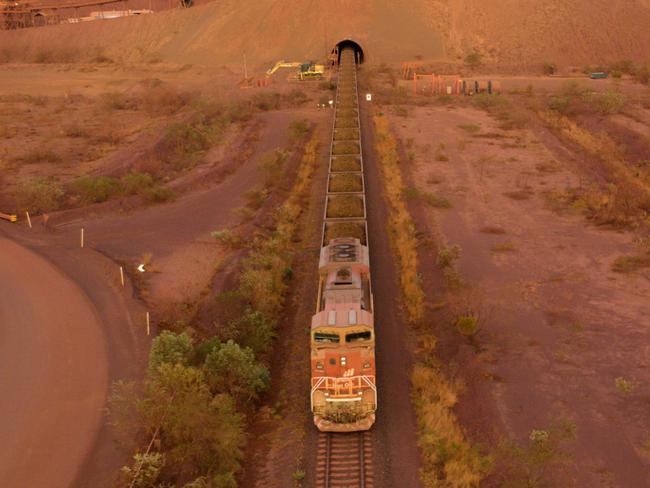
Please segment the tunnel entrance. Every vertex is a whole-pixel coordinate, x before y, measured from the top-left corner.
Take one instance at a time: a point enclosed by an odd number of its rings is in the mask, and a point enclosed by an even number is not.
[[[346,39],[337,43],[332,52],[331,58],[333,63],[340,64],[341,56],[341,52],[346,48],[352,48],[355,53],[355,58],[358,64],[362,64],[364,61],[364,53],[362,47],[356,42],[350,39]]]

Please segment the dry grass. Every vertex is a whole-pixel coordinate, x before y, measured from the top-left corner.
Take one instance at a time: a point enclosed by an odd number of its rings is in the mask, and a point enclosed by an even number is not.
[[[517,250],[516,246],[509,242],[504,243],[495,244],[491,247],[491,251],[495,253],[503,253],[516,252]]]
[[[335,156],[332,161],[332,171],[335,172],[361,171],[361,163],[359,158],[355,156]]]
[[[598,160],[601,164],[601,169],[605,171],[607,179],[610,184],[606,187],[596,190],[592,188],[582,192],[581,199],[588,217],[602,225],[610,225],[618,227],[635,226],[641,221],[646,220],[650,210],[650,176],[644,172],[635,171],[633,167],[627,163],[618,145],[606,134],[595,135],[579,126],[571,119],[556,112],[548,110],[539,113],[540,118],[550,127],[559,132],[564,137],[579,146]]]
[[[14,161],[19,162],[26,164],[49,163],[53,163],[60,162],[62,159],[60,155],[51,149],[47,148],[38,148],[38,147],[29,150],[25,153],[15,158],[14,157]]]
[[[506,234],[506,230],[499,226],[485,226],[480,229],[481,233],[497,235],[501,235]]]
[[[517,190],[503,193],[505,197],[506,196],[511,199],[521,201],[530,199],[532,194],[530,190]]]
[[[424,296],[418,271],[417,247],[418,243],[416,228],[408,211],[404,196],[405,189],[399,165],[398,147],[397,142],[390,132],[388,121],[385,117],[378,116],[374,118],[376,134],[376,144],[386,197],[389,205],[389,214],[388,227],[392,245],[399,262],[400,273],[400,283],[404,299],[407,315],[410,322],[415,323],[423,319],[424,309]]]
[[[467,488],[478,487],[482,479],[489,471],[491,460],[481,455],[467,442],[455,416],[453,409],[458,400],[458,392],[463,385],[448,383],[436,367],[422,362],[415,365],[411,378],[413,386],[413,400],[418,418],[419,437],[418,444],[423,454],[423,462],[421,477],[426,488]],[[428,344],[435,344],[435,339],[429,337]]]
[[[646,254],[644,255],[627,255],[618,257],[614,262],[612,266],[612,270],[619,273],[632,273],[644,269],[650,268],[650,254]]]
[[[435,365],[435,338],[427,334],[421,341],[428,346],[421,356],[425,359],[415,365],[412,376],[413,392],[413,402],[417,413],[419,430],[418,443],[423,454],[422,479],[426,488],[449,487],[477,487],[489,468],[489,461],[474,450],[466,440],[453,411],[461,385],[448,383]],[[388,228],[394,253],[398,258],[400,283],[408,318],[411,323],[418,323],[424,318],[424,294],[418,272],[417,248],[418,244],[417,232],[406,205],[406,191],[400,171],[397,142],[390,132],[387,118],[379,116],[374,118],[376,133],[376,146],[382,175],[384,190],[388,200],[389,213]]]
[[[352,174],[340,174],[336,175],[331,175],[329,183],[329,192],[361,192],[363,188],[362,180],[360,175]]]
[[[363,201],[361,197],[350,195],[343,195],[329,198],[327,206],[327,218],[360,218],[364,217],[364,210]]]

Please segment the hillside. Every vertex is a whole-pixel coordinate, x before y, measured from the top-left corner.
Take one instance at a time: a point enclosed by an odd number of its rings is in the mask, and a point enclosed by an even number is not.
[[[650,51],[650,4],[647,0],[578,0],[571,2],[552,0],[541,2],[534,0],[339,0],[324,2],[309,0],[260,0],[253,2],[224,0],[188,9],[168,11],[147,16],[50,27],[0,33],[0,61],[67,60],[92,57],[101,52],[115,60],[133,62],[161,60],[174,63],[216,65],[240,63],[245,53],[251,63],[268,63],[280,59],[316,59],[325,55],[337,41],[351,36],[365,47],[368,60],[391,62],[415,58],[459,60],[472,51],[479,51],[486,61],[509,66],[527,67],[547,61],[579,65],[625,58],[640,60]]]

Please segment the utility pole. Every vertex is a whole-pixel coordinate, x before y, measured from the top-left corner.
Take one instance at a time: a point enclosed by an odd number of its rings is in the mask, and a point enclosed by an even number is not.
[[[244,53],[243,58],[244,76],[244,80],[248,79],[247,68],[247,62],[246,53]]]

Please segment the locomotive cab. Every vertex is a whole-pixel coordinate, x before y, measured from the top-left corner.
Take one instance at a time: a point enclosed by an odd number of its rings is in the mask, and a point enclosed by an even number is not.
[[[316,425],[322,431],[350,431],[367,430],[372,426],[377,403],[375,380],[374,334],[373,307],[367,249],[357,238],[333,239],[321,252],[319,293],[316,313],[312,319],[311,334],[312,366],[312,408]]]

